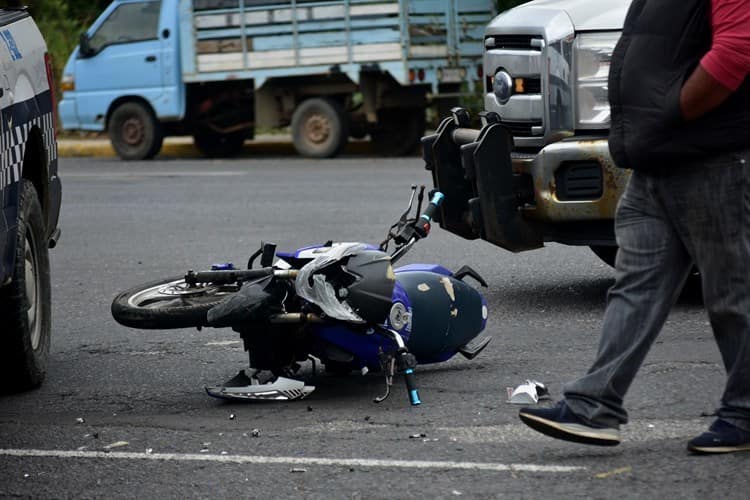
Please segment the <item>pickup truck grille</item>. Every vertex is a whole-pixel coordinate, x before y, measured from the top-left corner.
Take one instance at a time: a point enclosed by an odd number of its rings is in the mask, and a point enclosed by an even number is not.
[[[537,36],[523,35],[494,35],[485,38],[485,46],[489,48],[511,50],[528,50],[541,51],[541,44],[532,45],[532,40],[541,40],[541,38]]]
[[[536,135],[532,133],[532,127],[542,127],[542,121],[526,122],[518,122],[502,120],[502,124],[508,128],[511,132],[514,137],[532,137]]]
[[[555,173],[556,193],[557,199],[561,201],[588,200],[595,200],[601,198],[603,191],[602,169],[600,164],[595,161],[581,161],[577,162],[566,162],[562,164]]]

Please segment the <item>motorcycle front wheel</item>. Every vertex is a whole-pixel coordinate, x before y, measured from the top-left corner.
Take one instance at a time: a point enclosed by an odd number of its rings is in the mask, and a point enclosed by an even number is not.
[[[207,312],[226,297],[239,291],[239,285],[232,284],[199,283],[191,286],[185,282],[184,277],[173,277],[142,284],[120,293],[114,299],[111,308],[113,318],[122,325],[140,329],[172,329],[207,326]]]

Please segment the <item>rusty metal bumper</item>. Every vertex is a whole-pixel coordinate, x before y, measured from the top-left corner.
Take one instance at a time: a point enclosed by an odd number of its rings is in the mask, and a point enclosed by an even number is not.
[[[435,134],[422,138],[425,166],[432,174],[434,186],[445,195],[439,219],[442,228],[467,239],[480,238],[511,251],[516,252],[542,247],[547,240],[576,245],[614,245],[613,219],[617,202],[627,182],[629,172],[615,167],[609,156],[606,137],[561,140],[548,146],[535,155],[512,155],[513,138],[494,113],[482,113],[482,130],[470,129],[468,113],[456,108],[452,117],[444,119]]]

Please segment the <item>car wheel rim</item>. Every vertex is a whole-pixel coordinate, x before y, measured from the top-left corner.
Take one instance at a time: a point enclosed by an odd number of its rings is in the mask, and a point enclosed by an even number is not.
[[[313,114],[308,119],[305,128],[306,136],[309,142],[318,145],[325,143],[331,135],[331,124],[329,119],[325,116],[321,114]]]
[[[200,284],[193,286],[186,284],[184,280],[177,280],[172,282],[156,285],[140,291],[132,295],[127,302],[130,307],[142,309],[156,309],[168,307],[193,306],[217,301],[230,293],[235,293],[240,289],[235,285],[226,285],[220,286],[209,284]]]
[[[32,349],[37,350],[41,341],[41,325],[39,301],[40,279],[36,256],[36,243],[33,235],[29,229],[26,235],[26,240],[24,262],[25,273],[24,277],[26,297],[28,305],[27,318],[30,335]]]
[[[135,117],[131,117],[124,121],[122,127],[122,137],[125,143],[131,146],[136,146],[142,142],[144,138],[144,125],[142,121]]]

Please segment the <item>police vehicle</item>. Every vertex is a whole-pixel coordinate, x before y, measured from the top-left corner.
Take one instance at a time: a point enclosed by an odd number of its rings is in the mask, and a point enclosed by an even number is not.
[[[0,9],[0,154],[0,392],[20,391],[38,386],[44,380],[51,333],[50,268],[48,249],[54,247],[60,235],[57,225],[61,200],[61,184],[58,176],[54,105],[54,90],[50,59],[43,37],[28,12],[21,8]]]

